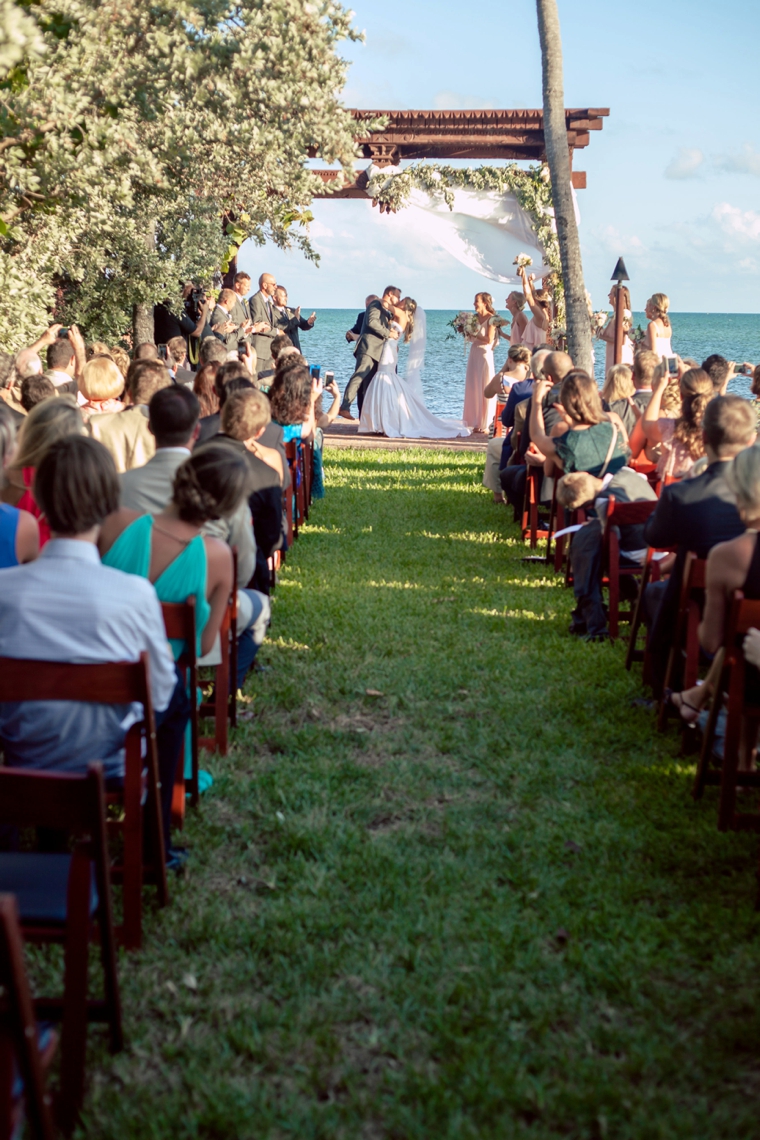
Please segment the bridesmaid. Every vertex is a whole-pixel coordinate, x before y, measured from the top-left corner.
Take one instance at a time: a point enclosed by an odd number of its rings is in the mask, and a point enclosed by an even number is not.
[[[525,294],[518,291],[512,291],[506,299],[506,307],[512,318],[510,334],[510,346],[522,345],[524,331],[529,319],[524,311],[526,300]]]
[[[668,357],[674,355],[671,345],[672,327],[668,316],[669,302],[669,297],[662,293],[656,293],[646,302],[645,313],[648,323],[642,347],[651,349],[660,357]]]
[[[489,323],[490,317],[495,315],[492,298],[489,293],[481,292],[475,295],[474,304],[475,312],[478,319],[478,331],[467,338],[471,343],[466,372],[463,417],[465,423],[473,432],[487,432],[495,413],[496,397],[486,399],[483,391],[494,375],[493,347],[497,337],[497,329]]]
[[[621,363],[632,366],[634,354],[633,344],[628,334],[631,327],[632,320],[630,292],[626,286],[621,287],[624,313],[623,322],[623,338]],[[599,339],[605,342],[606,347],[605,366],[605,376],[614,365],[615,335],[615,321],[614,310],[616,298],[616,289],[614,285],[609,293],[608,300],[613,309],[612,317],[599,333]]]
[[[546,289],[534,289],[535,275],[528,275],[525,267],[521,266],[519,270],[527,303],[532,313],[532,318],[527,322],[523,331],[522,343],[532,351],[540,346],[551,343],[550,338],[552,319],[552,296]]]

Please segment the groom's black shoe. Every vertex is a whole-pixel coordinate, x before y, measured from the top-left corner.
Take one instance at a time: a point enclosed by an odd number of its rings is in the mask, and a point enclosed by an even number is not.
[[[356,418],[352,416],[350,411],[346,410],[340,409],[338,413],[339,417],[347,420],[352,422],[356,422]]]

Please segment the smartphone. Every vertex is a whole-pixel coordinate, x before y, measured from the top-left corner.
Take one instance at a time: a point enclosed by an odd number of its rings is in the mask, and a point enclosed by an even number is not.
[[[160,359],[165,360],[167,359],[167,346],[164,344],[158,344],[157,349],[158,355]]]
[[[324,387],[328,387],[334,382],[335,376],[334,371],[329,370],[325,372]]]
[[[674,356],[667,357],[668,370],[669,374],[673,376],[677,375],[678,369],[677,362],[677,358]]]
[[[63,339],[68,339],[69,331],[69,327],[61,327],[58,332],[57,337]]]
[[[744,375],[751,375],[751,370],[747,364],[743,364],[735,367],[735,371],[737,374]]]
[[[312,380],[316,380],[319,381],[321,377],[321,366],[317,365],[310,365],[310,373]]]
[[[239,339],[238,341],[237,348],[238,357],[242,362],[247,356],[247,343],[245,339]]]

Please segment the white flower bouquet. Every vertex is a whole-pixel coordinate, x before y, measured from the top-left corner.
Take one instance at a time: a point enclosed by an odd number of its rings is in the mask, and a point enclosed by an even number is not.
[[[454,332],[447,335],[447,339],[455,339],[458,334],[464,337],[476,335],[478,331],[480,322],[476,314],[471,312],[462,311],[449,321],[448,325]]]
[[[514,258],[513,264],[520,268],[526,268],[533,265],[533,259],[525,253],[520,253]]]

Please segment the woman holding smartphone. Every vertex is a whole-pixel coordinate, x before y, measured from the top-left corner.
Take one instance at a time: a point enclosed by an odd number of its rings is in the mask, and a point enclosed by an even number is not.
[[[663,360],[654,373],[652,397],[639,424],[648,443],[661,445],[661,451],[657,466],[657,474],[661,478],[668,476],[681,477],[686,474],[695,461],[704,455],[704,446],[702,438],[702,422],[707,405],[714,395],[712,380],[706,372],[698,368],[692,368],[684,371],[680,378],[680,392],[682,400],[681,414],[676,418],[665,417],[660,414],[663,395],[671,379],[666,360]],[[632,453],[637,454],[635,432],[632,438]],[[676,357],[678,367],[683,368],[682,362]]]

